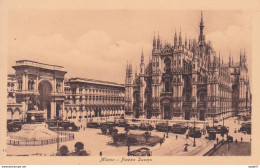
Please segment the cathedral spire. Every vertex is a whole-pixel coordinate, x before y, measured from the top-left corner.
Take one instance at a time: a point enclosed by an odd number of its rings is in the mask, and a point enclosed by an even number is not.
[[[136,79],[138,75],[137,72],[137,67],[136,65],[135,73],[135,77]]]
[[[240,66],[242,63],[242,50],[240,48]]]
[[[220,58],[220,51],[219,54],[219,67],[221,63]]]
[[[163,41],[161,36],[160,47],[160,49],[162,49],[162,45]]]
[[[189,51],[191,49],[191,45],[190,38],[189,36]]]
[[[132,71],[133,73],[132,68],[132,60],[131,63],[129,65],[129,73],[131,77],[132,75]]]
[[[128,61],[127,59],[126,72],[126,76],[128,76],[129,68]]]
[[[157,49],[160,49],[160,41],[159,30],[158,32],[157,45]]]
[[[156,47],[156,43],[155,33],[155,31],[154,34],[153,45],[153,49],[157,48]]]
[[[231,51],[229,54],[229,66],[231,66]]]
[[[177,40],[176,27],[175,30],[174,41],[174,45],[176,48],[177,44]]]
[[[185,34],[185,48],[187,48],[187,34]]]
[[[141,60],[141,64],[145,63],[144,62],[144,57],[143,50],[143,46],[142,48]]]
[[[142,48],[141,60],[140,69],[140,74],[144,74],[145,67],[144,60],[143,47]]]
[[[203,33],[204,27],[203,17],[203,13],[201,10],[201,18],[200,27],[199,25],[200,29],[199,42],[204,42],[205,41],[205,37]]]
[[[244,62],[246,62],[246,53],[244,48]]]
[[[182,45],[182,38],[181,31],[181,27],[180,27],[179,40],[179,45]]]

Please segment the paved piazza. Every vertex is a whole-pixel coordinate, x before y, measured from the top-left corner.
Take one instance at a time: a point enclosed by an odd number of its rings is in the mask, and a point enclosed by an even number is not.
[[[176,155],[180,156],[185,155],[190,155],[201,156],[211,149],[217,141],[210,141],[206,140],[204,135],[200,138],[196,138],[196,147],[192,147],[193,143],[193,138],[186,139],[185,135],[169,133],[169,136],[162,145],[158,144],[153,147],[149,147],[152,152],[152,156],[169,156]],[[74,132],[75,136],[75,140],[60,143],[60,145],[67,145],[70,151],[74,151],[74,144],[79,141],[83,142],[86,150],[91,152],[91,156],[99,156],[101,150],[104,156],[126,156],[127,152],[127,146],[119,147],[111,146],[106,143],[112,141],[111,137],[107,135],[102,135],[100,129],[86,128],[85,132],[82,128],[79,132]],[[55,155],[57,148],[57,144],[50,144],[52,145],[38,146],[15,146],[7,145],[7,155],[43,155],[49,156],[50,155]],[[243,142],[250,142],[251,136],[246,134],[240,133],[234,133],[235,129],[237,130],[240,128],[241,122],[239,122],[233,118],[230,118],[224,121],[225,126],[229,127],[229,135],[233,136],[234,140],[240,141],[241,137],[243,137]],[[154,130],[155,131],[151,131],[152,135],[157,135],[163,137],[165,133]],[[130,130],[130,133],[134,133],[141,134],[145,132],[140,130]],[[133,150],[142,147],[140,146],[131,146],[129,150]],[[187,152],[184,152],[184,147],[187,142],[189,144]],[[124,132],[124,127],[117,127],[120,133]],[[223,138],[218,134],[216,135],[219,136],[219,141]],[[223,124],[223,121],[215,124]],[[176,139],[176,135],[178,135],[178,139]]]

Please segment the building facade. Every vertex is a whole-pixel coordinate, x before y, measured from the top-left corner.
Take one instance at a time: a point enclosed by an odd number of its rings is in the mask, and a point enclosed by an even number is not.
[[[8,75],[7,90],[7,120],[20,120],[25,121],[27,116],[26,113],[31,110],[35,110],[44,111],[45,117],[46,120],[57,118],[57,117],[69,120],[78,121],[84,121],[89,119],[93,120],[102,118],[103,117],[118,116],[124,114],[124,102],[125,94],[124,96],[125,89],[124,85],[108,82],[89,79],[77,78],[71,78],[67,80],[65,77],[66,72],[62,66],[45,64],[28,60],[19,60],[13,67],[15,70],[15,74]]]
[[[63,117],[65,119],[84,120],[107,120],[116,117],[114,116],[119,116],[124,115],[124,107],[125,89],[124,85],[122,85],[115,83],[89,79],[81,78],[70,78],[65,84],[65,109]]]
[[[126,103],[125,112],[128,117],[143,118],[180,119],[191,120],[189,119],[204,120],[215,117],[216,121],[234,114],[248,114],[251,109],[251,96],[248,73],[248,68],[246,60],[246,54],[240,54],[240,63],[233,63],[233,59],[229,55],[229,63],[224,63],[220,55],[217,55],[210,42],[205,41],[203,15],[201,12],[201,19],[199,27],[200,31],[198,40],[185,40],[183,44],[181,31],[178,38],[175,32],[172,46],[169,42],[163,45],[158,33],[158,39],[154,35],[152,54],[152,58],[146,66],[144,63],[144,53],[141,54],[140,73],[133,75],[132,65],[127,63],[125,83]]]

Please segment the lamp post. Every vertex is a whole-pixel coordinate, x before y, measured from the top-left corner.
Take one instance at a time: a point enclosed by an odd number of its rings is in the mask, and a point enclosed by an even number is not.
[[[195,119],[194,122],[194,129],[193,127],[194,131],[193,129],[194,133],[194,140],[193,147],[196,147],[195,136],[196,136],[195,133]]]
[[[59,117],[57,120],[57,154],[58,156],[60,152],[59,147]]]
[[[167,133],[166,138],[168,138],[169,128],[168,123],[168,119],[167,122]]]

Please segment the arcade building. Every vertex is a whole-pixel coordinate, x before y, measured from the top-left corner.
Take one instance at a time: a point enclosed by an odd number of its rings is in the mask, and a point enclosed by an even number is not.
[[[97,120],[105,117],[106,118],[118,116],[124,114],[124,97],[125,99],[124,90],[124,85],[108,82],[89,79],[75,78],[66,79],[65,76],[66,72],[62,66],[52,65],[37,62],[28,60],[18,60],[13,67],[15,71],[15,74],[8,74],[7,91],[7,120],[20,120],[25,121],[27,117],[27,112],[33,110],[44,111],[44,118],[48,120],[53,119],[58,117],[64,119],[76,121]]]
[[[149,61],[148,65],[145,65],[143,51],[141,55],[140,72],[133,75],[133,69],[131,64],[127,64],[126,70],[125,85],[126,102],[125,113],[127,117],[138,118],[158,119],[181,120],[206,120],[211,119],[220,120],[235,115],[246,115],[251,114],[251,102],[252,98],[251,94],[246,53],[240,51],[240,60],[237,64],[233,62],[233,57],[229,54],[229,60],[226,64],[218,53],[217,55],[211,43],[206,41],[204,30],[203,12],[201,18],[199,26],[200,33],[197,40],[192,40],[185,38],[184,43],[182,37],[181,32],[179,32],[179,37],[177,37],[176,30],[172,45],[169,41],[163,44],[158,33],[158,38],[154,37],[153,42],[152,57]]]

